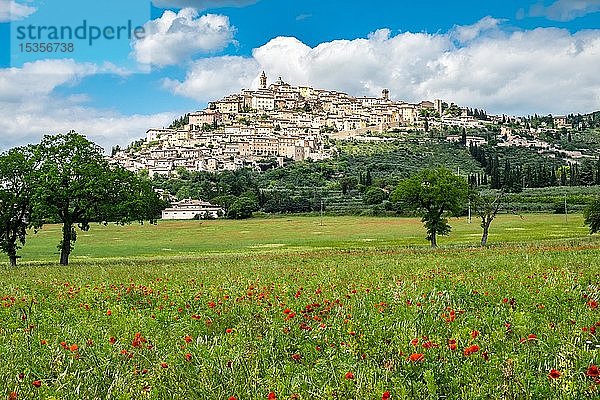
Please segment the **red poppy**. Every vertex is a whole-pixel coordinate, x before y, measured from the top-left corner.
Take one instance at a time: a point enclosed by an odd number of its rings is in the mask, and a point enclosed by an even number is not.
[[[111,316],[112,314],[112,312],[109,308],[106,312],[107,317],[108,316]]]
[[[188,361],[188,362],[192,360],[192,355],[190,353],[186,353],[185,356],[186,361]]]
[[[463,352],[464,356],[469,356],[474,353],[478,352],[480,348],[478,345],[473,345],[466,348],[465,348]]]
[[[37,388],[41,387],[41,381],[39,380],[34,380],[32,383],[33,386]]]
[[[187,343],[193,342],[192,341],[192,337],[188,335],[184,337],[184,341]]]
[[[425,356],[421,353],[412,353],[408,358],[409,361],[412,362],[424,361]]]
[[[475,330],[474,329],[471,333],[471,337],[474,339],[478,337],[480,333],[479,331]]]
[[[586,375],[594,378],[598,378],[600,376],[600,372],[598,367],[596,365],[592,365],[587,369],[586,374]]]
[[[598,306],[598,302],[594,300],[591,300],[586,303],[589,308],[593,310],[597,308]]]
[[[413,339],[412,339],[410,343],[412,343],[410,344],[416,347],[418,345],[419,341],[419,339],[417,338]]]
[[[78,350],[78,346],[77,344],[73,344],[69,346],[69,350],[72,352],[74,352]]]
[[[228,400],[237,400],[236,397],[232,396],[230,396]]]
[[[345,379],[350,380],[354,379],[355,377],[353,373],[351,372],[347,372],[345,375]]]
[[[385,391],[382,395],[382,400],[388,400],[392,397],[391,396],[389,391]]]
[[[13,391],[14,392],[10,392],[10,394],[8,396],[8,400],[17,400],[17,393]]]
[[[46,345],[47,344],[47,340],[43,339],[40,341],[41,346],[42,345]]]
[[[276,400],[276,396],[274,392],[271,391],[268,395],[267,398],[269,400]]]
[[[292,355],[291,358],[296,361],[299,361],[301,359],[301,355],[297,353],[296,353]]]
[[[556,379],[560,377],[561,376],[561,372],[555,369],[551,369],[548,375],[548,377],[552,379]]]
[[[451,339],[448,341],[448,345],[449,349],[453,351],[457,349],[457,341],[455,339]]]
[[[225,332],[228,334],[232,333],[233,331],[233,329],[231,328],[227,328]]]
[[[165,362],[163,362],[160,364],[161,368],[165,369],[168,368],[168,364]]]
[[[529,334],[527,340],[529,341],[533,341],[537,340],[537,336],[534,334]]]

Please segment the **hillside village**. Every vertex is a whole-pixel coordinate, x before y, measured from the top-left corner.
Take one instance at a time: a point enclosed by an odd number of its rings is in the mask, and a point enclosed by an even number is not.
[[[424,131],[445,127],[475,129],[500,125],[507,121],[506,116],[488,116],[484,111],[461,108],[453,103],[449,105],[442,100],[422,101],[417,104],[391,100],[389,90],[384,89],[380,97],[355,97],[342,92],[302,86],[293,86],[280,78],[270,85],[264,71],[257,90],[246,89],[209,104],[205,110],[190,113],[169,128],[153,128],[146,131],[146,138],[134,143],[126,149],[114,151],[111,160],[134,172],[147,170],[151,177],[156,175],[171,176],[179,167],[191,171],[210,171],[235,170],[246,167],[255,168],[266,160],[276,160],[280,166],[286,161],[321,160],[331,157],[335,149],[328,145],[329,139],[350,139],[375,140],[373,133],[397,129]],[[559,152],[544,141],[526,139],[503,127],[501,131],[504,146],[539,147],[542,152]],[[554,128],[567,127],[567,117],[554,117]],[[468,143],[486,143],[483,138],[469,136]],[[521,118],[507,119],[518,125],[526,124]],[[564,154],[571,158],[582,157],[581,153]],[[448,141],[458,141],[459,136],[449,136]],[[539,133],[545,128],[539,128],[532,133]]]

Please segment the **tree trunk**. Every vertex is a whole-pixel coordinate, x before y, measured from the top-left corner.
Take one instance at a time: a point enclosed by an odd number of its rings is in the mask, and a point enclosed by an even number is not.
[[[482,233],[481,246],[483,247],[487,246],[487,242],[489,233],[489,229],[492,221],[492,219],[483,219],[482,221],[483,235]]]
[[[436,249],[437,247],[437,237],[435,232],[433,232],[431,236],[431,247],[432,249]]]
[[[481,246],[483,247],[487,246],[487,243],[489,231],[489,225],[485,225],[483,228],[483,233],[481,241]]]
[[[10,254],[9,253],[10,266],[12,267],[16,267],[17,263],[17,255],[14,253]]]
[[[73,229],[70,223],[65,222],[62,229],[63,233],[63,237],[60,248],[61,252],[60,257],[60,264],[64,266],[68,265],[69,260],[69,256],[71,249],[72,233]]]

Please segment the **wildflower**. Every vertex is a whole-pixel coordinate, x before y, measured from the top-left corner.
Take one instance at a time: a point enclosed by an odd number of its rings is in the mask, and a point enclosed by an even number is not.
[[[351,372],[347,372],[345,375],[345,379],[349,380],[353,380],[355,377],[353,373]]]
[[[32,383],[33,386],[37,388],[41,387],[41,381],[39,380],[34,380]]]
[[[274,392],[271,391],[268,395],[267,398],[269,400],[276,400],[277,398]]]
[[[237,400],[237,398],[233,396],[230,396],[228,400]]]
[[[586,303],[586,304],[589,308],[593,310],[597,308],[598,306],[598,302],[594,300],[591,300]]]
[[[111,336],[109,339],[109,341],[112,345],[113,344],[116,342],[116,338]]]
[[[528,341],[533,341],[537,340],[537,336],[534,334],[529,334],[527,338]]]
[[[186,353],[185,356],[186,361],[188,361],[188,362],[192,360],[192,355],[190,353]]]
[[[391,396],[389,391],[385,391],[382,395],[382,400],[388,400],[392,397]]]
[[[72,352],[73,352],[77,351],[79,347],[78,346],[77,344],[73,344],[69,346],[69,350]]]
[[[593,378],[597,378],[600,376],[600,372],[599,368],[595,365],[591,365],[587,370],[586,373],[586,375]]]
[[[17,400],[17,393],[13,391],[12,393],[11,391],[8,397],[8,400]]]
[[[480,348],[478,345],[473,345],[466,348],[465,348],[463,352],[464,356],[469,356],[474,353],[478,352]]]
[[[192,341],[192,337],[188,335],[184,337],[184,341],[187,343],[193,342]]]
[[[424,361],[425,356],[421,353],[412,353],[408,358],[409,361],[412,362]]]
[[[419,339],[417,338],[413,339],[412,339],[410,343],[412,343],[410,344],[416,347],[418,345],[419,341]]]
[[[552,379],[556,379],[560,377],[561,376],[561,372],[553,368],[554,369],[551,369],[548,375],[548,377]]]
[[[107,317],[108,316],[111,316],[112,314],[112,312],[109,308],[106,312]]]
[[[299,361],[301,359],[301,355],[297,353],[294,354],[290,357],[295,361]]]
[[[448,341],[448,345],[449,349],[453,351],[457,349],[457,341],[455,339],[451,339]]]
[[[165,362],[161,362],[160,366],[162,366],[160,367],[164,369],[168,368],[168,364]]]
[[[232,333],[233,331],[233,329],[231,328],[227,328],[225,332],[228,334]]]
[[[478,330],[473,330],[471,333],[471,337],[474,339],[478,337],[480,333]]]

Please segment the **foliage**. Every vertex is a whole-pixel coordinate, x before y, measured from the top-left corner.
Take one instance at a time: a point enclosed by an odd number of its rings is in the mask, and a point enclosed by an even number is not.
[[[101,148],[75,132],[51,136],[45,136],[36,150],[40,165],[35,184],[35,226],[39,227],[48,222],[61,221],[63,237],[59,245],[61,265],[68,265],[69,255],[77,238],[75,224],[83,231],[89,230],[91,222],[100,222],[113,221],[121,224],[135,220],[142,221],[146,219],[153,221],[165,204],[152,189],[150,182],[118,167],[111,168],[103,156]]]
[[[251,197],[242,196],[235,200],[228,210],[228,217],[232,219],[246,219],[252,217],[253,212],[258,211],[259,207],[255,199],[249,198]]]
[[[12,266],[16,266],[17,252],[21,246],[25,244],[27,229],[31,220],[33,207],[32,199],[33,191],[33,175],[36,169],[35,161],[32,152],[32,147],[12,149],[0,156],[0,249],[8,255]]]
[[[587,207],[584,212],[584,220],[585,224],[589,226],[591,235],[595,233],[600,232],[600,197],[596,197]]]
[[[399,203],[400,209],[416,210],[421,216],[427,232],[427,238],[433,248],[437,247],[436,235],[448,235],[451,230],[448,220],[448,216],[458,216],[464,209],[464,203],[466,199],[468,190],[467,183],[463,178],[455,175],[450,170],[443,168],[424,170],[401,182],[393,192],[391,198],[392,202]]]

